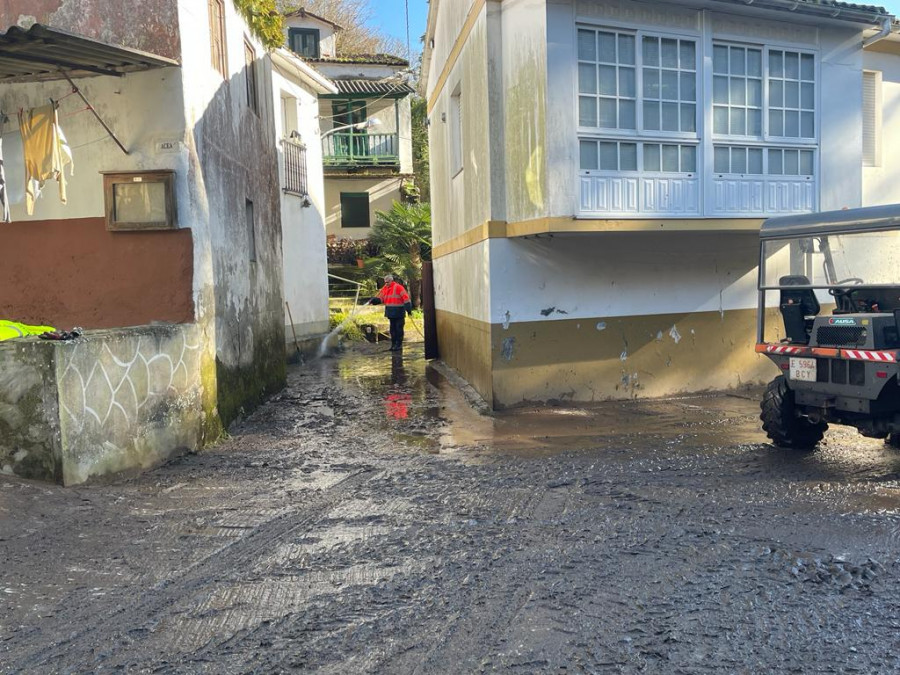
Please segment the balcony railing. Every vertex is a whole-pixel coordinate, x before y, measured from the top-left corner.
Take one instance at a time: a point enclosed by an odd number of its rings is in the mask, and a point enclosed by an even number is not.
[[[341,132],[328,135],[323,140],[323,157],[325,166],[399,166],[399,139],[397,134],[374,134],[355,132]]]
[[[307,163],[307,150],[305,145],[291,139],[284,139],[282,143],[284,163],[284,191],[302,196],[308,195]]]

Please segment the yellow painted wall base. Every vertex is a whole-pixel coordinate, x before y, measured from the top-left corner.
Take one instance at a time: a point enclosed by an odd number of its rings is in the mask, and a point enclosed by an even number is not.
[[[438,312],[441,358],[465,377],[494,408],[509,407],[531,401],[565,400],[585,402],[643,397],[655,397],[714,390],[722,390],[769,381],[778,371],[768,358],[755,353],[755,310],[544,321],[490,325],[446,312]],[[489,352],[484,348],[489,333]]]

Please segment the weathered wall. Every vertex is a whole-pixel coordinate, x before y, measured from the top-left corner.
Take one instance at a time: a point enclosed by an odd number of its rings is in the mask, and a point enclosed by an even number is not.
[[[0,278],[0,316],[28,323],[69,328],[76,326],[95,328],[142,325],[157,321],[180,323],[192,322],[194,315],[192,284],[193,254],[190,229],[159,232],[107,232],[103,218],[37,221],[0,225],[0,240],[11,255],[4,256],[4,273]]]
[[[105,42],[153,53],[173,59],[180,58],[180,42],[177,0],[142,0],[138,2],[124,2],[118,0],[4,0],[0,4],[0,24],[3,30],[12,25],[18,25],[26,28],[38,23]]]
[[[871,52],[866,51],[864,55],[864,67],[869,70],[881,72],[882,77],[881,96],[882,132],[880,138],[881,149],[880,162],[877,166],[863,167],[863,206],[900,203],[900,185],[897,180],[900,175],[900,99],[900,56],[894,54]]]
[[[400,200],[400,189],[402,178],[394,176],[386,177],[360,178],[347,178],[325,177],[325,218],[327,235],[332,235],[339,239],[367,239],[371,234],[371,229],[375,223],[377,211],[389,212],[394,202]],[[340,196],[342,192],[360,193],[369,192],[369,228],[342,228],[341,205]]]
[[[285,374],[284,351],[284,321],[281,222],[271,67],[264,50],[249,34],[231,2],[226,3],[227,78],[223,78],[210,66],[210,44],[207,30],[184,42],[182,58],[184,77],[184,115],[192,132],[186,137],[189,192],[186,209],[195,232],[195,296],[204,342],[215,346],[217,410],[225,425],[283,385]],[[249,38],[255,49],[259,115],[247,105],[244,39]],[[182,26],[208,26],[207,3],[179,0],[179,19]],[[256,262],[251,260],[251,236],[246,217],[247,200],[254,202]]]
[[[49,344],[32,339],[0,342],[0,473],[32,479],[40,479],[58,482],[62,480],[62,463],[58,408],[58,399],[52,349]]]
[[[294,334],[298,339],[328,332],[329,324],[325,216],[325,197],[321,147],[317,115],[317,94],[285,77],[276,70],[273,74],[274,102],[276,106],[287,105],[293,108],[301,143],[306,143],[308,203],[301,197],[282,192],[281,202],[284,298],[290,306],[290,313],[285,309],[285,338],[289,349],[293,349]],[[279,114],[275,116],[277,138],[283,138],[293,130],[284,128],[284,116]],[[279,175],[284,186],[284,170],[283,151],[279,150]]]

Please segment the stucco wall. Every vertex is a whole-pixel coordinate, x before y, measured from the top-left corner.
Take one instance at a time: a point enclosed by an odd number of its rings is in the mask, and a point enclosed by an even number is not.
[[[285,378],[283,281],[280,201],[271,67],[264,50],[250,35],[231,2],[226,5],[227,78],[223,78],[211,67],[209,39],[206,30],[184,43],[184,115],[192,131],[186,136],[189,192],[185,209],[195,230],[195,293],[198,316],[205,332],[204,341],[215,346],[217,405],[219,414],[226,424],[281,386]],[[249,39],[255,50],[259,115],[247,105],[244,39]],[[207,3],[179,0],[179,17],[182,26],[208,26]],[[250,232],[246,216],[246,200],[254,202],[256,262],[251,260]]]
[[[881,149],[879,166],[862,168],[863,184],[863,206],[900,203],[900,151],[900,83],[900,56],[893,54],[870,52],[865,52],[863,61],[866,69],[882,73],[881,99],[882,131],[880,138]]]
[[[124,2],[116,0],[5,0],[0,5],[0,23],[4,30],[10,25],[19,25],[25,28],[38,23],[105,42],[153,53],[173,59],[180,58],[179,19],[176,0],[142,0],[138,2]]]
[[[290,306],[290,318],[285,308],[285,339],[291,346],[295,333],[298,339],[328,331],[329,321],[325,221],[325,199],[321,147],[317,113],[317,95],[306,87],[286,78],[276,70],[273,74],[274,105],[281,106],[286,95],[289,104],[295,107],[299,140],[306,144],[308,207],[304,198],[282,191],[281,203],[284,298]],[[284,138],[285,132],[282,114],[276,114],[275,118],[277,138]],[[279,173],[282,187],[284,183],[283,150],[279,150]]]
[[[325,211],[327,234],[332,235],[339,239],[365,239],[369,237],[376,220],[376,211],[390,211],[394,202],[400,200],[400,187],[402,178],[393,176],[386,177],[360,178],[325,178]],[[369,227],[342,227],[340,194],[343,192],[356,193],[368,192],[369,196]]]

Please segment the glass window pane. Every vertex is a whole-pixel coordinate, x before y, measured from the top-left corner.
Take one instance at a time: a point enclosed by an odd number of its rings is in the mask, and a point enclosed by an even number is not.
[[[758,109],[748,109],[747,126],[747,134],[754,136],[762,136],[762,111]]]
[[[618,169],[617,157],[618,153],[617,148],[617,143],[613,142],[599,142],[599,149],[600,169],[605,170],[610,170],[614,171]]]
[[[657,144],[644,144],[644,153],[643,151],[644,162],[643,171],[660,171],[660,146]]]
[[[784,114],[784,137],[797,138],[800,136],[799,123],[799,112],[787,111]]]
[[[579,76],[579,93],[597,93],[597,72],[595,66],[588,64],[579,64],[578,74]]]
[[[643,112],[644,115],[643,126],[645,130],[660,130],[660,123],[659,118],[660,114],[659,103],[655,101],[645,101]]]
[[[753,49],[747,50],[747,71],[748,75],[756,77],[761,77],[762,73],[761,58],[761,51]]]
[[[785,78],[795,79],[799,79],[799,55],[795,52],[784,52],[784,66]]]
[[[661,63],[664,68],[678,68],[678,41],[674,39],[669,39],[663,38],[661,41]]]
[[[771,175],[782,175],[783,172],[782,167],[782,151],[778,150],[770,149],[768,156],[768,173]]]
[[[618,128],[623,129],[636,129],[636,104],[634,100],[621,100],[619,103],[619,124]]]
[[[643,93],[645,97],[652,98],[659,98],[660,92],[660,82],[659,73],[660,71],[654,68],[643,68]]]
[[[733,147],[731,154],[731,173],[742,174],[746,173],[746,148],[738,147]]]
[[[799,170],[801,175],[813,175],[814,171],[813,161],[814,157],[814,153],[811,151],[800,151],[800,163]]]
[[[733,135],[746,135],[746,110],[742,108],[732,108],[730,112],[730,133]]]
[[[659,66],[659,42],[658,38],[652,37],[643,37],[643,62],[645,66]]]
[[[678,81],[679,79],[677,71],[663,70],[661,74],[661,96],[663,99],[676,100],[678,99]]]
[[[728,96],[729,80],[727,77],[719,76],[714,76],[714,90],[713,95],[714,103],[723,104],[728,104]]]
[[[730,73],[733,75],[744,75],[746,71],[745,66],[745,51],[743,48],[735,47],[731,47],[730,52]]]
[[[762,85],[761,80],[753,79],[747,80],[747,104],[750,106],[760,107],[762,103],[762,93],[761,95]]]
[[[746,105],[746,89],[745,80],[741,78],[732,78],[730,81],[730,103],[733,105]]]
[[[719,134],[728,134],[728,108],[715,106],[714,109],[714,133]]]
[[[713,59],[714,73],[719,74],[728,74],[728,48],[723,46],[715,45],[714,48]]]
[[[799,175],[798,151],[794,150],[784,150],[784,175]]]
[[[693,42],[683,40],[680,44],[680,66],[682,69],[694,71],[696,68],[696,63],[695,46]]]
[[[680,99],[684,101],[696,101],[696,75],[693,71],[689,73],[681,73],[680,82]]]
[[[681,146],[681,172],[696,173],[696,148],[693,146]]]
[[[774,50],[769,52],[769,75],[772,77],[783,77],[783,63],[784,61],[783,52]]]
[[[810,81],[814,80],[814,59],[813,55],[807,54],[803,54],[801,57],[801,79]]]
[[[616,36],[612,33],[602,32],[598,34],[599,48],[599,60],[608,63],[616,63]]]
[[[679,172],[679,149],[677,145],[662,145],[662,170],[665,172]]]
[[[130,182],[113,184],[113,207],[115,220],[122,223],[167,223],[166,196],[166,184],[162,182]]]
[[[663,102],[662,104],[661,115],[661,126],[663,131],[680,131],[679,116],[678,112],[679,106],[675,103]]]
[[[784,83],[780,81],[770,81],[770,90],[769,95],[770,99],[769,102],[771,106],[782,107],[784,102],[784,95],[783,91],[784,87]]]
[[[635,65],[635,37],[631,35],[619,35],[619,46],[618,59],[620,64]]]
[[[748,162],[747,173],[750,174],[754,174],[758,175],[763,173],[763,168],[762,149],[758,148],[750,148],[748,151],[747,164]]]
[[[799,108],[799,82],[787,81],[785,84],[785,108]]]
[[[783,121],[783,112],[776,110],[770,110],[769,115],[769,134],[775,136],[784,136]]]
[[[605,99],[601,98],[599,101],[599,126],[606,128],[617,128],[617,107],[615,99]]]
[[[730,173],[729,147],[716,146],[714,150],[714,173]]]
[[[811,83],[803,83],[801,86],[801,108],[809,110],[813,110],[815,101],[815,86]]]
[[[596,50],[596,37],[594,31],[584,30],[578,30],[578,58],[582,60],[591,61],[596,60],[597,53]]]
[[[619,96],[632,98],[636,97],[636,91],[635,68],[619,68]]]
[[[681,104],[681,131],[688,132],[696,132],[696,108],[695,104]]]
[[[580,143],[580,168],[583,170],[594,170],[598,169],[598,158],[597,143],[594,141],[588,141],[582,140]]]
[[[800,136],[804,138],[815,138],[814,121],[814,113],[810,112],[802,112],[801,115]]]
[[[637,145],[634,143],[621,143],[619,148],[620,152],[620,170],[625,171],[637,171]]]
[[[615,96],[617,91],[617,70],[615,66],[600,66],[599,70],[600,94],[609,95]]]
[[[593,127],[597,126],[597,108],[596,99],[592,97],[579,97],[579,125],[582,126]]]

